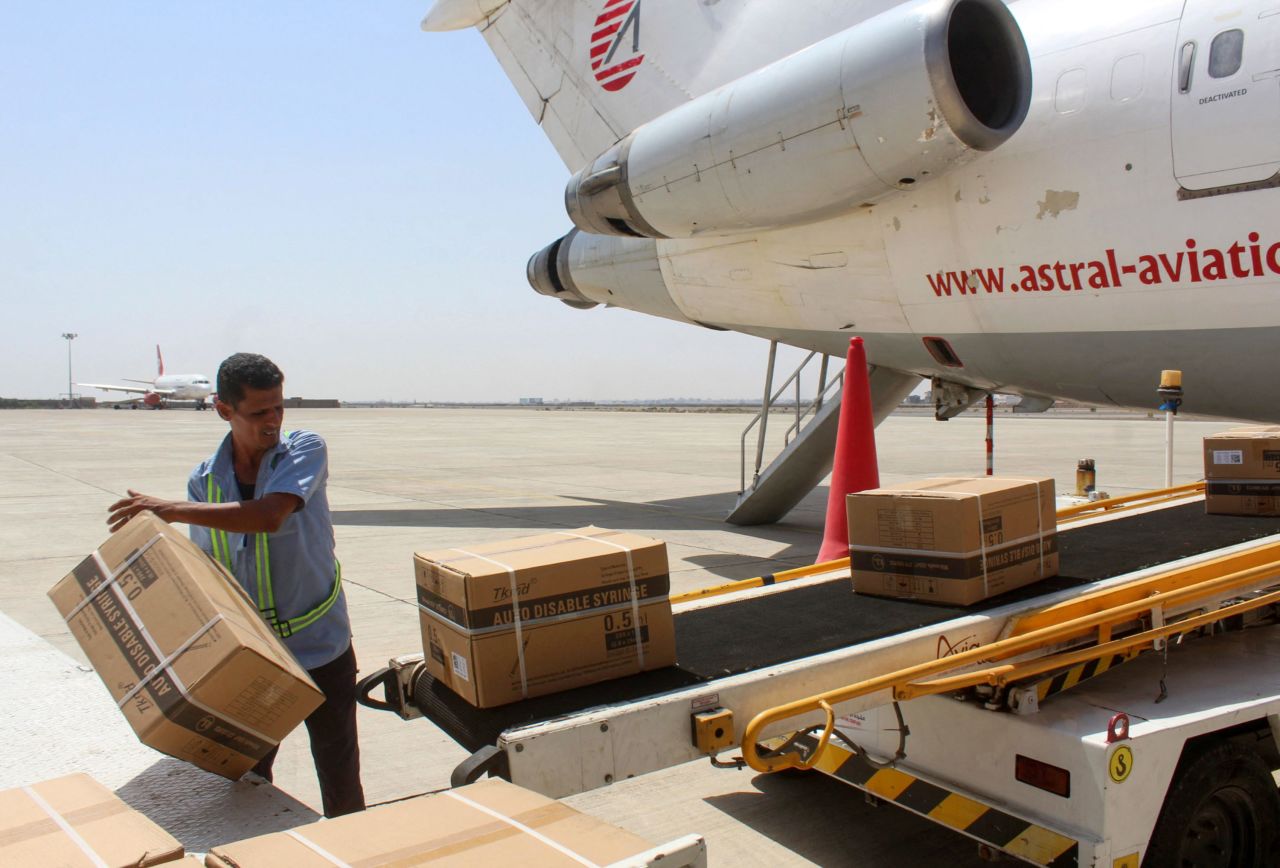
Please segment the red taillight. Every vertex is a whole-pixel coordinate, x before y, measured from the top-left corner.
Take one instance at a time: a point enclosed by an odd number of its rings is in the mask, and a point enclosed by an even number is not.
[[[1070,774],[1067,770],[1021,755],[1016,755],[1015,777],[1019,781],[1065,798],[1070,797]]]

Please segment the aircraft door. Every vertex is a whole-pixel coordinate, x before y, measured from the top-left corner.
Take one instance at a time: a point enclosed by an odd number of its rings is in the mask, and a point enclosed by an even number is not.
[[[1186,0],[1180,24],[1174,64],[1171,128],[1175,176],[1184,189],[1194,191],[1267,181],[1280,172],[1280,0]]]

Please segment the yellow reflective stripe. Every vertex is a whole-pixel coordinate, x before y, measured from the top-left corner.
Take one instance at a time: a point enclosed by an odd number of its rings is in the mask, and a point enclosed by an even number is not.
[[[1054,862],[1057,858],[1077,844],[1074,840],[1047,829],[1034,825],[1028,825],[1018,836],[1003,845],[1004,849],[1011,854],[1024,857],[1030,861],[1044,865]]]
[[[327,598],[310,611],[286,621],[272,620],[272,627],[280,636],[285,637],[310,625],[322,617],[332,608],[341,591],[341,564],[335,559],[335,582]],[[273,611],[275,607],[270,566],[269,538],[267,534],[256,534],[255,539],[255,553],[257,557],[259,602],[259,609],[264,612]]]
[[[887,768],[878,771],[866,782],[865,788],[873,794],[891,801],[896,801],[903,791],[914,782],[914,778],[895,769]]]
[[[211,545],[215,559],[221,562],[229,571],[233,571],[228,542],[226,532],[210,528]],[[221,488],[217,486],[211,473],[207,478],[207,502],[214,503],[221,503],[223,499]]]
[[[971,799],[952,793],[928,813],[929,817],[952,828],[961,830],[965,829],[988,811],[987,807]]]
[[[340,563],[335,560],[335,582],[329,597],[310,612],[290,620],[286,623],[291,631],[300,630],[315,622],[330,610],[338,598],[341,588],[341,570]]]
[[[268,608],[274,608],[275,604],[270,564],[269,541],[267,534],[260,534],[263,553],[263,568],[265,575],[265,585]]]
[[[254,534],[254,541],[255,565],[255,572],[257,592],[257,604],[260,610],[264,610],[268,608],[266,598],[263,579],[262,552],[262,541],[261,534]]]

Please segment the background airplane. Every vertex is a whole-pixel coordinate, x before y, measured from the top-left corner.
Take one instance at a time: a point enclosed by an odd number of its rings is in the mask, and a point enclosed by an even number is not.
[[[571,173],[564,199],[575,228],[529,260],[528,275],[536,291],[580,308],[608,305],[842,357],[852,335],[865,338],[876,420],[882,419],[924,378],[943,419],[996,391],[1023,395],[1022,410],[1043,410],[1058,399],[1150,409],[1161,369],[1185,371],[1189,410],[1231,418],[1280,421],[1280,381],[1269,374],[1280,331],[1280,21],[1270,0],[1016,0],[817,0],[810,4],[732,2],[653,4],[637,0],[438,0],[422,23],[427,31],[476,26]]]
[[[135,394],[139,397],[126,400],[136,406],[140,403],[156,409],[163,408],[168,400],[183,400],[196,402],[196,410],[206,409],[208,399],[214,390],[208,377],[202,374],[165,374],[163,357],[158,344],[156,350],[158,370],[155,380],[135,380],[124,378],[127,382],[143,384],[139,386],[130,386],[84,383],[76,384],[84,387]]]

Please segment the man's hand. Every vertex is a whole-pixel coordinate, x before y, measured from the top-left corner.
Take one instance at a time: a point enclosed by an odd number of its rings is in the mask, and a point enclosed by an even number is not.
[[[131,489],[127,490],[129,497],[116,502],[109,507],[109,515],[107,522],[112,533],[118,530],[134,516],[141,511],[149,510],[155,513],[160,519],[168,520],[167,515],[174,506],[173,502],[142,494]]]

